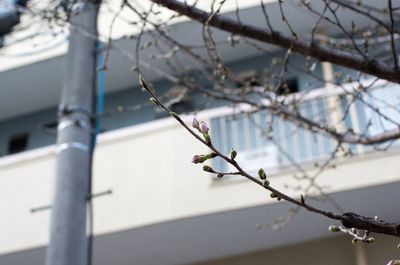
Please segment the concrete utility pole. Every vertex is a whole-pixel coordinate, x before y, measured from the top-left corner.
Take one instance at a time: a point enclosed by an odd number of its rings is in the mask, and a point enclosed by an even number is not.
[[[94,131],[93,120],[94,106],[96,91],[96,57],[97,17],[100,1],[81,0],[73,5],[70,20],[71,24],[69,49],[67,57],[67,66],[66,79],[63,88],[61,102],[59,108],[59,116],[57,149],[55,195],[52,207],[50,237],[46,265],[86,265],[88,261],[87,210],[90,188],[93,135]]]

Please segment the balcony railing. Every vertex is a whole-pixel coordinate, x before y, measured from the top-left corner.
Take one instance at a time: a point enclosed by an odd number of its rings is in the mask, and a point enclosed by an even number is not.
[[[261,167],[267,168],[271,171],[276,171],[283,167],[287,167],[294,161],[298,163],[310,162],[324,159],[329,157],[337,146],[336,142],[327,136],[318,133],[314,133],[304,128],[299,128],[289,122],[279,118],[264,110],[252,113],[251,109],[238,107],[236,111],[224,116],[212,118],[211,121],[214,143],[222,152],[229,153],[232,147],[238,151],[237,161],[247,170],[255,170]],[[317,89],[290,95],[281,99],[290,101],[295,99],[297,108],[301,115],[320,123],[325,123],[335,127],[337,131],[353,130],[354,132],[372,136],[380,133],[398,128],[400,121],[400,86],[383,81],[379,81],[370,86],[367,94],[357,90],[358,84],[347,84],[341,87]],[[376,146],[365,146],[350,144],[348,147],[353,155],[373,151]],[[222,160],[216,159],[214,166],[220,170],[231,170]],[[392,145],[399,141],[385,144]],[[369,82],[365,82],[366,87]]]

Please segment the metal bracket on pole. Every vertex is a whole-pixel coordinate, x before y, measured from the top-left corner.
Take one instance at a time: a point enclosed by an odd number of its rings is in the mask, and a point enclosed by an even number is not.
[[[77,126],[81,128],[86,129],[90,131],[92,130],[88,123],[83,120],[64,120],[59,123],[57,127],[58,131],[60,131],[70,126]]]
[[[88,196],[87,199],[88,200],[93,200],[91,199],[103,196],[110,195],[113,193],[111,189],[108,190],[96,193],[92,193],[94,194]],[[50,210],[52,209],[52,205],[46,205],[42,206],[36,207],[30,209],[31,214],[43,211]]]

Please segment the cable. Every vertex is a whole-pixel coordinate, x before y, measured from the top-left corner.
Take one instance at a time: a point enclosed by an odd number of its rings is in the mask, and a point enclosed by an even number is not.
[[[102,43],[98,41],[96,42],[97,56],[97,63],[96,61],[97,69],[97,75],[96,79],[97,89],[97,96],[95,102],[96,114],[95,125],[95,129],[93,133],[93,138],[91,152],[92,150],[91,159],[93,161],[93,154],[95,146],[96,146],[97,136],[100,132],[101,128],[101,115],[98,114],[103,113],[104,103],[104,70],[103,72],[104,57],[103,52],[101,52]],[[93,209],[93,205],[91,196],[92,192],[92,171],[90,175],[88,195],[89,194],[87,206],[88,218],[88,255],[87,264],[90,265],[93,263]]]
[[[100,133],[101,127],[101,119],[99,114],[103,113],[104,105],[105,84],[104,69],[104,52],[102,52],[102,46],[103,46],[100,41],[97,41],[97,66],[97,94],[96,115],[96,135]]]

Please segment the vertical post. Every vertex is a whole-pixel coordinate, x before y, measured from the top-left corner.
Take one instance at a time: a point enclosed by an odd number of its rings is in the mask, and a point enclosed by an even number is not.
[[[335,127],[338,132],[345,132],[345,125],[343,119],[342,121],[343,113],[340,102],[340,96],[331,96],[326,99],[326,100],[328,107],[328,112],[330,116],[331,122]],[[331,63],[327,62],[322,62],[322,67],[323,77],[325,81],[325,87],[326,89],[330,89],[334,87],[334,84],[332,83],[335,79],[334,75],[333,66]],[[341,156],[344,154],[343,150],[339,150],[338,155]]]
[[[343,114],[341,108],[340,101],[340,97],[338,96],[330,96],[327,100],[330,116],[331,114],[331,120],[339,132],[344,132],[345,128],[342,119]],[[322,65],[323,78],[326,80],[325,85],[326,89],[330,89],[334,87],[332,83],[335,78],[334,77],[334,73],[332,64],[328,62],[323,62]]]
[[[93,136],[93,117],[95,97],[96,78],[96,53],[97,19],[98,10],[100,1],[94,0],[83,0],[73,4],[70,19],[70,35],[69,50],[67,56],[67,69],[65,82],[62,91],[61,101],[59,107],[59,118],[57,144],[56,175],[55,192],[52,210],[50,234],[50,241],[47,253],[46,265],[86,265],[88,261],[87,210],[90,186]]]
[[[367,265],[367,258],[365,250],[365,247],[363,243],[359,243],[355,245],[355,257],[356,265]]]

